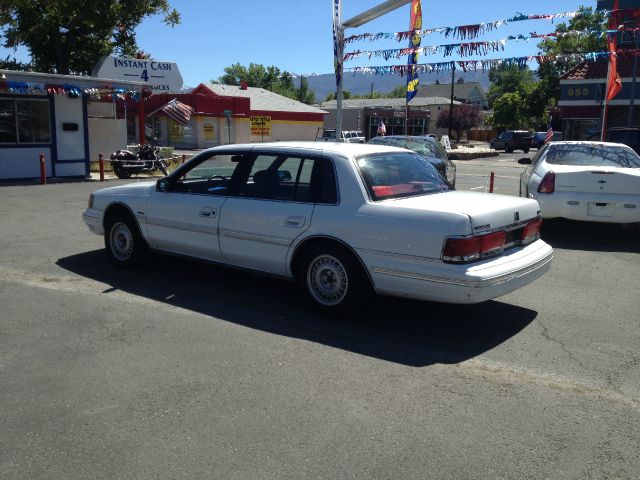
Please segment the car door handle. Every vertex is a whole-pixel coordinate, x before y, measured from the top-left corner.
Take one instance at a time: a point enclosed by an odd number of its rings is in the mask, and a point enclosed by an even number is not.
[[[216,215],[216,211],[214,208],[208,207],[204,207],[200,209],[199,215],[203,217],[213,217]]]
[[[305,217],[295,216],[291,216],[286,219],[286,226],[288,227],[299,228],[303,226],[304,226],[306,219]]]

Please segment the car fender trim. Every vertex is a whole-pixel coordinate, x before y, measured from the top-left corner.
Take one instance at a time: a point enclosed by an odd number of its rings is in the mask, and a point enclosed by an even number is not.
[[[199,233],[203,233],[218,236],[218,226],[208,226],[185,222],[173,221],[163,219],[154,217],[146,217],[146,224],[155,226],[168,228],[185,231],[189,231]]]

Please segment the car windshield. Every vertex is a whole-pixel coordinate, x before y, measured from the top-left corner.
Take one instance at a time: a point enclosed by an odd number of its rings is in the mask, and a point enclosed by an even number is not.
[[[595,144],[567,144],[563,145],[555,145],[547,151],[545,161],[549,164],[583,166],[591,166],[602,167],[607,166],[631,168],[640,168],[640,156],[628,147],[624,146],[603,145]]]
[[[387,152],[368,155],[357,158],[356,163],[371,197],[375,201],[393,198],[399,198],[443,192],[449,190],[448,186],[435,168],[420,156],[415,154],[402,152]]]
[[[433,142],[425,139],[413,138],[405,139],[407,138],[387,138],[383,142],[397,147],[411,150],[419,154],[424,157],[440,158],[436,147]],[[373,142],[376,143],[383,143],[381,142]]]

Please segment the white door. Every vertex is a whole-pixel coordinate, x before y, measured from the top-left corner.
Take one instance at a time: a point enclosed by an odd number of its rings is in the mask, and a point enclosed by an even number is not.
[[[261,154],[255,158],[248,178],[238,190],[238,196],[228,198],[222,209],[220,217],[220,246],[222,257],[225,262],[244,267],[281,275],[287,275],[286,258],[292,242],[310,227],[314,207],[311,188],[311,178],[315,160],[301,156],[270,154]]]
[[[160,181],[160,188],[154,192],[149,200],[146,215],[146,221],[149,243],[153,248],[216,261],[221,260],[218,232],[220,213],[228,195],[232,176],[238,164],[237,155],[211,153],[203,155],[191,161],[173,175]]]

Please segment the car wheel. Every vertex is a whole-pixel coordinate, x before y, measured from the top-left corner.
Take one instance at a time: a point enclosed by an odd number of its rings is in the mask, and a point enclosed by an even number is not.
[[[371,284],[362,266],[354,256],[346,248],[330,244],[317,244],[303,251],[297,274],[297,280],[299,285],[303,290],[307,298],[321,313],[333,316],[339,316],[354,312],[364,307],[372,293]]]
[[[525,148],[524,150],[523,148],[523,151],[525,154],[529,152],[529,148]]]
[[[511,153],[513,152],[513,148],[509,147],[511,146],[505,145],[505,152],[507,153]]]
[[[147,244],[142,236],[136,223],[129,214],[117,213],[108,219],[105,230],[105,247],[110,258],[118,265],[122,267],[131,267],[139,264],[147,252],[148,248]]]
[[[116,176],[120,179],[127,179],[131,176],[129,171],[125,168],[118,165],[114,165],[113,169]]]

